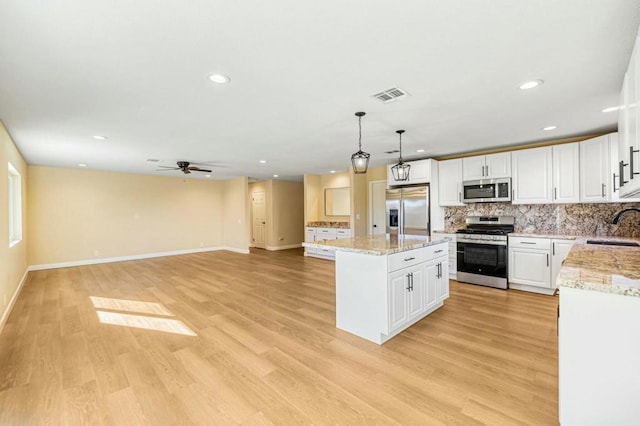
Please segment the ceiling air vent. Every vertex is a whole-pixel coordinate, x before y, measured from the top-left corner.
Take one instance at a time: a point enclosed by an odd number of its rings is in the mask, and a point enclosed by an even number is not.
[[[384,103],[388,103],[397,100],[403,99],[409,95],[407,92],[399,88],[395,87],[378,93],[372,96]]]

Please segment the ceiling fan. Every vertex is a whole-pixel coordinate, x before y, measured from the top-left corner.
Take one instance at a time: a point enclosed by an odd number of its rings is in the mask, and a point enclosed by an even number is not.
[[[191,163],[187,161],[177,161],[177,167],[160,166],[156,171],[160,171],[181,170],[185,174],[189,174],[193,171],[203,172],[207,173],[211,173],[213,170],[200,168],[196,166],[190,165],[196,163]]]

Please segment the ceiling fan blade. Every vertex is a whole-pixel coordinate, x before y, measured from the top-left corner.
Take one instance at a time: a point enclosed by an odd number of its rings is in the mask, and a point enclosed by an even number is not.
[[[165,166],[160,165],[156,167],[159,167],[157,168],[172,170],[178,170],[181,168],[177,167]]]
[[[221,164],[215,164],[215,162],[211,162],[195,163],[193,162],[189,165],[204,166],[211,168],[224,168],[228,167],[228,166]]]
[[[202,169],[198,167],[189,167],[189,170],[194,171],[204,172],[211,173],[212,171],[213,170],[203,169]]]
[[[160,169],[156,169],[156,171],[171,171],[180,170],[180,168],[164,168]]]

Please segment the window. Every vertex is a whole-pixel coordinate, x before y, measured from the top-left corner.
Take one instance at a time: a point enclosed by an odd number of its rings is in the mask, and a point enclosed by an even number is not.
[[[22,220],[21,177],[17,170],[9,162],[8,167],[8,197],[9,219],[9,246],[11,247],[18,243],[22,240]]]

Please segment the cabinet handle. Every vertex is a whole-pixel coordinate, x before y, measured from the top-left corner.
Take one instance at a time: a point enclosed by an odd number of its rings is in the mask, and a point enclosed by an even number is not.
[[[434,252],[435,254],[443,252],[442,248],[441,250],[437,250]]]
[[[406,290],[409,291],[411,290],[410,279],[411,274],[408,273],[406,276],[407,280],[407,285]]]
[[[405,263],[407,261],[415,260],[415,257],[411,257],[410,258],[406,258],[404,259]]]
[[[458,193],[458,199],[460,203],[461,201],[461,192]]]
[[[613,173],[613,179],[612,192],[615,193],[620,188],[616,188],[616,180],[617,174]]]
[[[533,242],[523,241],[521,242],[520,243],[520,244],[533,245],[537,245],[537,242]]]
[[[488,177],[489,175],[489,167],[488,165],[484,166],[486,167],[486,175],[484,176]]]
[[[629,163],[630,167],[630,179],[634,179],[634,176],[640,174],[640,172],[635,172],[634,169],[634,153],[640,152],[640,150],[634,150],[634,149],[633,145],[629,147],[630,155]]]
[[[411,291],[413,291],[414,278],[413,273],[410,273],[411,277]]]
[[[554,187],[554,200],[557,200],[557,187]]]
[[[516,190],[512,189],[512,202],[515,198],[515,191]]]
[[[552,245],[552,253],[555,257],[556,252],[555,254],[555,242],[553,242]]]
[[[628,181],[625,181],[624,178],[624,167],[628,166],[628,164],[625,164],[624,161],[620,161],[619,164],[619,188],[623,187]]]
[[[549,254],[546,254],[547,262],[547,268],[549,265]]]
[[[602,197],[605,198],[605,184],[603,183],[601,184],[602,190]]]

